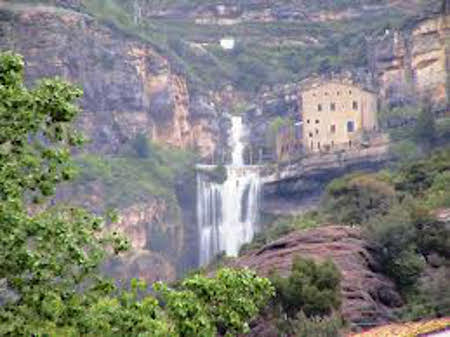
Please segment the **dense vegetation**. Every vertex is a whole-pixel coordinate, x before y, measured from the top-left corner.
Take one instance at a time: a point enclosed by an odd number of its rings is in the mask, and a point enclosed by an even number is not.
[[[171,286],[160,283],[153,285],[154,296],[148,295],[148,285],[133,279],[130,292],[116,287],[114,280],[105,279],[99,272],[99,267],[105,256],[120,253],[128,248],[128,241],[115,233],[110,233],[102,226],[113,218],[99,218],[82,209],[68,206],[43,207],[34,205],[52,195],[57,185],[73,176],[73,165],[70,154],[73,147],[83,144],[83,138],[74,131],[71,125],[78,112],[75,101],[82,91],[60,80],[44,80],[31,90],[23,85],[24,62],[19,56],[4,52],[0,57],[0,294],[0,335],[14,337],[26,336],[91,337],[188,337],[192,336],[213,337],[219,332],[226,337],[249,331],[249,322],[275,293],[269,280],[258,277],[249,270],[220,269],[213,278],[195,275]]]
[[[80,155],[76,160],[79,168],[79,173],[73,185],[79,192],[78,199],[91,194],[94,183],[100,184],[103,191],[102,195],[105,208],[125,208],[134,202],[142,202],[155,197],[165,200],[169,205],[174,216],[179,213],[175,190],[177,177],[187,172],[193,171],[194,162],[196,157],[193,153],[152,143],[144,135],[139,135],[122,148],[121,152],[113,156],[100,156],[93,154]]]
[[[325,316],[331,314],[332,311],[338,309],[340,305],[340,275],[338,270],[332,261],[327,261],[321,264],[308,259],[298,257],[294,259],[290,275],[287,277],[281,277],[275,271],[271,277],[271,280],[276,290],[276,297],[275,302],[280,305],[284,312],[291,318],[296,317],[301,310],[307,317]]]
[[[410,316],[437,315],[449,314],[448,294],[443,285],[450,269],[450,230],[447,222],[436,217],[440,209],[450,207],[450,196],[448,188],[450,184],[450,149],[438,150],[421,160],[402,165],[399,169],[375,174],[362,174],[349,176],[336,180],[329,187],[323,203],[331,220],[360,225],[366,229],[368,238],[379,247],[379,258],[385,273],[394,279],[412,306],[405,310]],[[435,267],[441,267],[432,283],[422,273],[430,262]]]

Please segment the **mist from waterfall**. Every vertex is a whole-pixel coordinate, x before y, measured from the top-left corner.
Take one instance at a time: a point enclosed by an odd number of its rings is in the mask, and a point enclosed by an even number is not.
[[[232,150],[232,163],[226,166],[227,178],[223,184],[211,182],[206,174],[199,172],[197,176],[197,213],[200,239],[199,244],[200,265],[204,265],[211,261],[217,254],[224,252],[229,256],[237,256],[240,248],[243,244],[251,241],[254,235],[259,212],[258,202],[260,189],[259,171],[257,167],[244,165],[243,155],[245,146],[242,140],[245,130],[241,117],[235,115],[232,119],[231,135],[229,140]]]

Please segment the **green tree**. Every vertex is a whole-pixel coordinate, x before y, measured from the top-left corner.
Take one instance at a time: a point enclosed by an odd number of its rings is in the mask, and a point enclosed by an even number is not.
[[[155,287],[163,302],[145,294],[147,286],[139,281],[132,281],[130,292],[114,288],[114,284],[99,275],[98,267],[107,253],[118,253],[128,248],[128,242],[114,232],[110,234],[102,227],[108,220],[93,216],[85,210],[71,207],[36,207],[30,203],[51,196],[58,183],[70,178],[73,174],[70,152],[72,147],[83,143],[83,138],[73,130],[71,123],[79,111],[74,101],[82,94],[80,90],[60,80],[43,80],[33,89],[27,89],[23,84],[23,60],[17,54],[0,54],[0,289],[0,335],[14,337],[33,335],[67,337],[175,337],[194,336],[214,337],[218,331],[228,335],[248,331],[248,321],[253,318],[273,294],[273,288],[267,279],[257,277],[253,272],[226,269],[218,272],[215,278],[196,276],[186,280],[175,290],[161,283]]]
[[[414,137],[416,141],[428,147],[432,145],[435,140],[437,133],[435,117],[434,111],[433,113],[430,103],[425,103],[420,111],[418,118],[417,123],[414,130]]]
[[[322,316],[330,314],[333,309],[338,309],[341,303],[340,294],[340,275],[339,271],[333,262],[329,260],[322,263],[317,263],[310,259],[297,257],[294,260],[290,276],[285,278],[281,277],[276,273],[272,274],[271,280],[276,290],[276,301],[283,309],[289,317],[294,318],[301,310],[309,317],[314,316]]]
[[[332,220],[341,223],[362,225],[374,217],[387,214],[395,200],[396,192],[393,186],[383,176],[374,174],[364,174],[358,173],[333,180],[327,187],[322,203],[325,212],[331,216]]]
[[[21,57],[10,53],[2,53],[0,57],[0,266],[0,279],[6,280],[7,288],[16,295],[13,301],[7,301],[0,309],[0,320],[5,323],[0,326],[1,336],[28,336],[34,331],[32,327],[44,325],[47,320],[58,324],[69,321],[78,316],[79,307],[75,305],[68,306],[63,303],[79,303],[84,300],[75,290],[84,282],[89,281],[96,286],[94,270],[103,257],[104,247],[111,242],[117,243],[114,250],[118,251],[126,246],[117,236],[111,240],[103,240],[100,235],[103,220],[93,216],[80,209],[49,209],[29,215],[30,201],[37,201],[52,194],[57,184],[72,177],[73,173],[70,157],[71,148],[84,143],[82,138],[70,125],[79,111],[74,101],[81,96],[81,90],[59,80],[43,80],[33,89],[27,89],[23,84],[24,63]]]
[[[371,225],[369,231],[370,238],[377,244],[380,249],[381,264],[386,274],[393,278],[401,288],[406,288],[414,285],[418,279],[424,267],[424,259],[419,253],[417,242],[418,233],[411,217],[411,212],[405,204],[400,205],[395,205],[388,214],[375,220]]]

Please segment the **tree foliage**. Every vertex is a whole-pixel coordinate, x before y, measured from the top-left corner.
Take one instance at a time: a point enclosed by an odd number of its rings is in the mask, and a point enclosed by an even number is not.
[[[386,214],[395,200],[395,190],[391,184],[384,179],[381,175],[357,174],[353,174],[333,181],[327,188],[322,204],[325,211],[335,222],[350,224],[364,224],[372,217]]]
[[[280,304],[286,314],[290,317],[294,317],[302,310],[308,317],[329,315],[334,309],[338,309],[341,303],[340,294],[340,272],[331,260],[326,261],[322,263],[317,263],[312,260],[298,257],[294,259],[291,274],[285,278],[281,277],[276,273],[272,275],[271,279],[276,291],[276,302]]]
[[[71,123],[79,111],[74,102],[81,94],[81,90],[59,80],[43,80],[33,89],[27,89],[23,84],[24,63],[21,57],[10,53],[0,54],[0,248],[0,279],[6,280],[8,290],[15,294],[12,301],[7,301],[0,309],[1,326],[0,331],[3,336],[29,336],[40,322],[51,321],[56,324],[76,318],[80,309],[76,304],[86,300],[75,290],[84,282],[98,283],[93,272],[103,257],[104,249],[110,243],[115,243],[114,250],[119,251],[127,246],[118,236],[108,238],[101,234],[103,220],[89,214],[83,210],[71,208],[37,211],[30,215],[30,200],[36,201],[52,194],[58,183],[71,178],[73,171],[70,158],[70,151],[73,146],[82,145],[83,138],[72,128]]]
[[[177,288],[173,289],[163,284],[155,286],[160,300],[147,294],[147,285],[137,281],[132,282],[130,291],[115,288],[114,282],[101,277],[98,268],[106,254],[118,253],[128,248],[128,242],[116,233],[108,233],[103,224],[114,219],[96,217],[84,210],[68,206],[43,207],[31,204],[51,195],[59,182],[72,178],[71,148],[84,143],[82,138],[70,125],[79,111],[74,101],[81,95],[81,90],[58,79],[41,81],[33,90],[23,85],[23,61],[20,56],[6,53],[0,55],[0,320],[0,335],[14,337],[26,336],[89,337],[152,337],[215,336],[217,331],[229,334],[248,331],[248,323],[273,294],[273,289],[269,281],[247,270],[221,270],[211,279],[198,275],[186,280]]]

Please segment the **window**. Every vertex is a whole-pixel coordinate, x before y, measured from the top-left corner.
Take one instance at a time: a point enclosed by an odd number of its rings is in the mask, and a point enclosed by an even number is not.
[[[353,108],[354,110],[358,110],[358,102],[357,101],[353,101]]]
[[[319,112],[322,111],[322,105],[320,104],[318,104],[318,110]]]
[[[311,132],[309,133],[309,137],[313,138],[311,137],[313,137],[313,133]]]
[[[339,90],[338,92],[337,90],[337,96],[341,95],[340,94]]]
[[[317,118],[315,121],[316,124],[319,124],[320,122]]]
[[[335,103],[331,103],[330,105],[330,109],[331,111],[335,111],[336,107]]]
[[[325,96],[328,96],[328,92],[325,92]]]
[[[334,134],[335,132],[336,134],[336,125],[334,124],[330,126],[330,132]]]
[[[307,123],[308,124],[310,124],[310,120],[308,118]]]
[[[349,95],[352,95],[352,90],[349,90]]]
[[[319,130],[317,129],[315,129],[316,136],[317,135],[319,134]]]
[[[350,133],[354,132],[355,130],[355,126],[354,121],[348,121],[347,124],[347,132]]]

